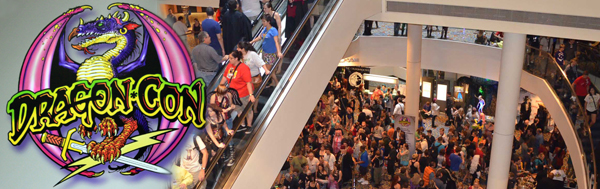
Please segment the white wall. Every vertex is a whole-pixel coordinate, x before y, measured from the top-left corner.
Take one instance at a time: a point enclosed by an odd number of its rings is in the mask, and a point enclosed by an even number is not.
[[[476,45],[469,43],[456,42],[447,40],[427,39],[423,39],[422,50],[422,69],[440,70],[455,73],[463,73],[470,75],[484,78],[497,79],[499,76],[500,57],[501,49],[487,46]],[[351,56],[358,57],[359,62],[349,65],[374,66],[389,66],[406,67],[406,38],[402,37],[381,37],[377,36],[367,37],[362,36],[348,47],[346,57]],[[426,57],[430,53],[432,54]]]
[[[406,80],[406,69],[402,67],[371,67],[370,69],[370,73],[373,74],[389,76],[392,75],[402,79]]]

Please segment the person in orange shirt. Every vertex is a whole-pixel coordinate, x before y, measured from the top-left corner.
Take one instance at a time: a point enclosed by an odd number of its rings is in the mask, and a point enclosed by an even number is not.
[[[394,136],[395,131],[394,126],[394,124],[392,123],[389,125],[390,127],[387,132],[388,137],[391,139],[395,139]]]
[[[435,177],[435,171],[434,167],[436,166],[436,162],[435,161],[431,161],[427,167],[425,168],[423,176],[424,185],[426,188]]]
[[[371,97],[371,100],[375,99],[376,100],[380,99],[383,94],[383,93],[380,86],[377,86],[377,87],[374,91]]]

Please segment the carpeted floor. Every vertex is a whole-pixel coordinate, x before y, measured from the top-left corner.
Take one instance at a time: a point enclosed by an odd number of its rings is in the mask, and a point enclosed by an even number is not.
[[[448,40],[460,41],[463,42],[472,43],[476,40],[477,30],[473,29],[457,28],[448,28]],[[374,22],[373,27],[375,29],[372,29],[373,36],[393,36],[394,32],[393,31],[394,27],[393,23],[382,22],[378,22],[378,29]],[[432,34],[436,39],[440,37],[442,28],[441,26],[437,27],[433,26],[433,30]],[[426,38],[426,33],[425,26],[423,26],[423,38]],[[485,34],[489,38],[492,32],[486,31]],[[360,28],[361,35],[364,28]]]

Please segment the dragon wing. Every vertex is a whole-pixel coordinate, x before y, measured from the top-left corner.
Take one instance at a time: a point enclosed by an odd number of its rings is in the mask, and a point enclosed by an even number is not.
[[[158,16],[139,6],[125,3],[115,3],[108,6],[108,9],[115,7],[128,11],[139,18],[150,39],[152,40],[156,49],[161,67],[163,77],[172,83],[191,84],[195,78],[195,75],[189,54],[185,45],[171,27]],[[163,143],[153,145],[151,150],[145,161],[152,164],[156,164],[159,162],[174,150],[176,146],[186,133],[188,127],[184,126],[179,121],[171,122],[162,117],[157,130],[172,129],[177,130],[157,137],[158,141],[162,139]]]
[[[92,6],[78,6],[67,11],[55,19],[43,29],[33,42],[24,60],[22,69],[20,74],[19,91],[29,90],[30,91],[35,92],[50,88],[50,75],[51,70],[57,43],[61,42],[60,38],[63,35],[65,26],[73,16],[82,12],[86,9],[92,9]],[[74,161],[73,158],[67,153],[67,161],[63,161],[61,157],[61,151],[60,147],[42,143],[41,138],[42,134],[34,134],[30,132],[30,136],[43,153],[60,166],[64,167]],[[103,172],[96,173],[89,171],[85,171],[79,174],[89,177],[94,177],[102,175]],[[56,130],[48,131],[48,133],[60,136],[60,132]],[[73,171],[77,170],[78,167],[69,167],[68,170]]]

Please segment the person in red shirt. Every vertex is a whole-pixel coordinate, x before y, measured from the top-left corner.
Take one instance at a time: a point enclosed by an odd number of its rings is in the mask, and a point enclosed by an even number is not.
[[[247,65],[243,63],[243,56],[241,52],[234,50],[229,57],[229,63],[225,69],[225,70],[221,84],[225,84],[228,83],[230,88],[236,89],[242,102],[242,106],[236,106],[234,111],[238,112],[238,117],[241,115],[243,110],[249,102],[255,102],[255,98],[253,94],[253,86],[251,82],[251,74],[250,69]],[[246,133],[249,134],[251,130],[250,131],[250,127],[252,123],[253,113],[251,108],[246,117],[246,126],[242,125],[237,132],[247,130]]]
[[[371,97],[371,100],[375,99],[376,100],[380,99],[380,98],[383,94],[383,93],[380,86],[377,86],[377,87],[374,91]]]
[[[578,98],[579,102],[582,105],[580,106],[585,108],[585,98],[588,93],[590,85],[591,85],[591,81],[588,75],[588,71],[584,71],[583,75],[579,77],[573,82],[572,87],[573,87]]]

